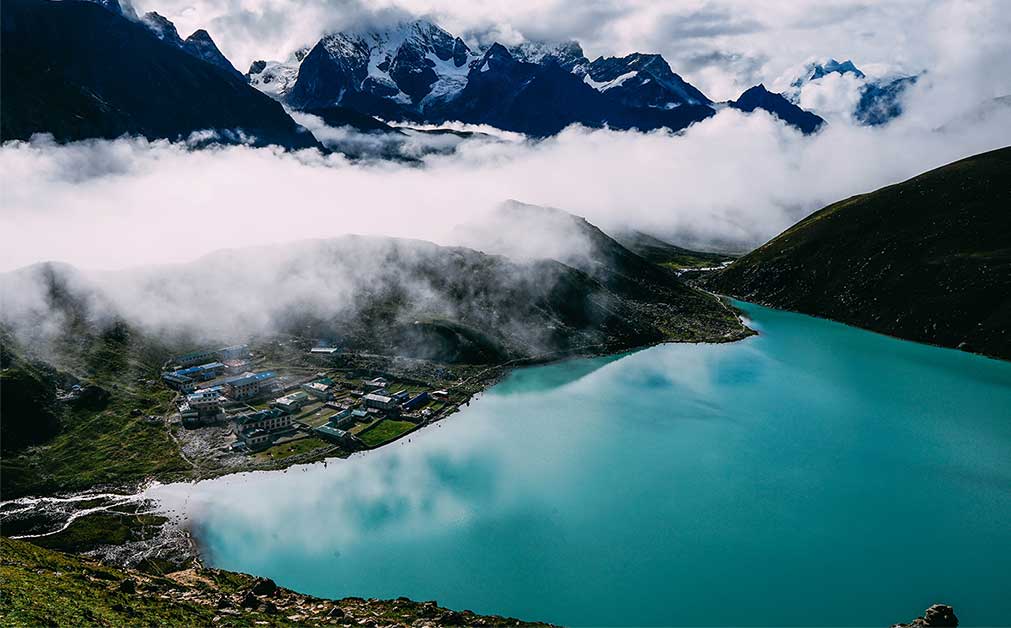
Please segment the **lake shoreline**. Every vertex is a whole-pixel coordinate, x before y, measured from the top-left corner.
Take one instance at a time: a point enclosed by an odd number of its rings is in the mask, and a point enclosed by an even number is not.
[[[125,501],[131,501],[145,494],[152,486],[168,484],[195,484],[229,476],[268,472],[287,473],[290,469],[345,459],[357,453],[365,454],[382,449],[454,416],[488,390],[519,369],[563,363],[569,361],[630,354],[666,344],[724,344],[746,339],[759,333],[746,325],[743,313],[721,296],[709,293],[738,321],[735,333],[705,342],[671,339],[666,339],[631,347],[582,347],[564,352],[522,358],[487,367],[459,382],[457,387],[477,384],[477,390],[450,410],[419,423],[414,428],[378,445],[338,455],[310,451],[308,456],[267,462],[249,462],[240,466],[201,470],[196,474],[174,472],[150,475],[133,482],[97,485],[78,491],[23,496],[0,502],[0,520],[10,524],[9,507],[34,502],[60,501],[64,502],[87,501],[105,494],[111,494]],[[201,557],[198,541],[187,526],[166,521],[164,531],[156,538],[164,540],[164,547],[171,549],[170,562],[180,565],[199,564]],[[62,534],[72,521],[91,515],[67,512],[68,523],[58,530],[30,529],[9,538],[32,540]],[[105,544],[104,557],[114,562],[120,557],[130,554],[115,544]],[[162,553],[163,547],[146,543],[151,539],[145,539],[136,545],[137,553]],[[180,538],[189,539],[184,544]],[[102,545],[97,538],[95,545]]]

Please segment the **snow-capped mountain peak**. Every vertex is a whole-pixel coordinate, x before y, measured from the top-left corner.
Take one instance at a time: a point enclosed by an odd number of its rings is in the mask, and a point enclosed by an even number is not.
[[[623,57],[600,57],[575,71],[585,73],[584,80],[599,91],[606,91],[629,106],[671,109],[685,104],[696,105],[707,105],[711,103],[710,99],[671,70],[670,66],[661,55],[634,53]]]
[[[246,76],[251,86],[276,99],[282,100],[287,96],[297,79],[301,62],[310,51],[310,47],[306,46],[292,52],[285,61],[259,60],[252,62]]]
[[[290,93],[294,103],[301,106],[322,106],[340,103],[348,93],[356,92],[375,98],[388,99],[399,105],[412,106],[421,104],[423,100],[444,99],[453,95],[465,86],[469,63],[478,58],[464,42],[427,20],[413,20],[398,23],[386,28],[328,34],[321,39],[304,60],[299,74],[306,78]]]
[[[831,58],[823,64],[814,64],[811,69],[811,73],[808,80],[815,80],[829,74],[835,73],[840,75],[851,74],[858,78],[864,78],[865,74],[855,66],[851,59],[841,62]]]
[[[587,60],[579,43],[573,40],[562,42],[542,42],[530,41],[519,44],[510,48],[509,51],[516,60],[540,65],[549,62],[553,62],[566,70],[571,71],[578,66],[586,64]]]

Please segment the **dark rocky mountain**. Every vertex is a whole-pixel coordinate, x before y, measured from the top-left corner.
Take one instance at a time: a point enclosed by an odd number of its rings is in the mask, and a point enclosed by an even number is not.
[[[809,80],[816,80],[830,73],[847,74],[851,74],[858,78],[864,78],[865,76],[863,72],[859,70],[851,60],[840,62],[834,59],[829,59],[828,63],[816,65],[813,69]]]
[[[903,114],[902,97],[906,90],[918,80],[918,76],[906,76],[882,83],[878,82],[868,83],[862,87],[860,99],[854,111],[854,118],[862,124],[873,126],[885,124]]]
[[[677,131],[715,114],[712,100],[673,71],[661,55],[635,53],[622,57],[587,59],[578,42],[525,42],[511,48],[495,42],[482,51],[472,51],[459,39],[430,22],[419,20],[373,31],[333,33],[322,38],[302,60],[259,62],[249,72],[251,84],[299,110],[337,104],[381,119],[441,124],[450,120],[489,125],[537,136],[551,135],[574,123],[599,128],[654,130],[662,127]],[[761,106],[809,132],[823,121],[818,117],[772,95],[753,104],[749,93],[739,107],[749,111]]]
[[[159,39],[145,26],[92,2],[28,0],[9,0],[2,3],[2,88],[0,134],[3,140],[28,138],[35,133],[51,133],[59,142],[97,137],[115,138],[127,133],[153,138],[181,139],[198,130],[218,129],[222,141],[239,141],[241,133],[258,145],[276,144],[290,148],[319,146],[313,137],[292,120],[278,103],[250,87],[242,78],[197,58],[171,43]],[[165,38],[176,30],[165,28]]]
[[[182,44],[182,48],[192,55],[235,75],[238,79],[245,80],[243,76],[220,51],[208,33],[204,29],[199,29],[190,35]]]
[[[820,80],[832,74],[844,76],[849,75],[860,83],[859,92],[860,98],[853,111],[853,119],[861,124],[873,126],[885,124],[903,113],[902,98],[907,88],[916,83],[918,76],[901,76],[889,78],[869,78],[850,60],[840,62],[832,58],[823,63],[811,63],[806,66],[802,74],[791,83],[790,88],[784,95],[794,104],[799,104],[800,91],[807,83]]]
[[[324,36],[300,62],[296,80],[287,97],[287,102],[297,108],[312,108],[340,104],[354,107],[367,114],[389,117],[388,112],[396,112],[401,119],[412,111],[421,111],[461,88],[469,70],[468,63],[476,57],[462,41],[430,22],[417,20],[397,24],[387,29],[365,32],[335,33]]]
[[[524,62],[538,64],[553,63],[568,71],[578,71],[579,66],[585,66],[587,60],[579,43],[573,40],[555,43],[545,42],[523,42],[509,49],[510,53],[517,59]]]
[[[836,203],[818,211],[707,280],[712,290],[747,300],[827,318],[906,339],[962,349],[1011,360],[1011,169],[1011,147],[960,160],[901,183]]]
[[[182,47],[182,40],[174,24],[168,19],[156,12],[152,11],[144,14],[139,20],[159,39],[176,47]]]
[[[599,58],[585,66],[585,80],[611,98],[626,106],[639,108],[652,107],[663,109],[671,109],[684,105],[710,105],[712,101],[700,91],[673,72],[664,58],[657,54],[634,53],[620,58]]]
[[[804,110],[791,102],[781,94],[770,92],[762,83],[745,91],[737,100],[729,102],[728,106],[746,112],[751,112],[757,109],[766,111],[807,134],[815,133],[825,122],[822,118],[813,113]]]
[[[330,34],[321,39],[301,61],[265,62],[252,68],[249,76],[253,84],[299,110],[336,104],[384,119],[440,123],[450,120],[490,124],[505,129],[541,136],[552,134],[571,124],[647,130],[665,127],[678,130],[714,114],[709,98],[679,77],[659,55],[634,54],[621,58],[600,58],[590,63],[577,42],[521,44],[510,49],[495,42],[480,54],[469,49],[463,42],[430,22],[418,20],[375,31]],[[257,78],[269,69],[271,80],[264,82]],[[290,89],[284,82],[293,80]]]
[[[679,130],[714,114],[713,109],[705,105],[687,104],[671,108],[632,106],[611,95],[609,91],[596,89],[581,76],[551,61],[539,65],[518,60],[503,46],[494,43],[472,67],[465,87],[445,106],[429,112],[429,116],[441,121],[454,119],[477,124],[485,124],[538,136],[551,135],[574,123],[595,128],[606,126],[619,129],[651,130],[663,127]],[[620,92],[628,102],[634,99],[630,92]]]
[[[180,37],[174,24],[163,16],[155,12],[147,12],[140,20],[157,38],[190,54],[230,73],[239,78],[244,79],[243,75],[236,70],[224,55],[220,51],[206,30],[200,29],[196,31],[184,40]]]

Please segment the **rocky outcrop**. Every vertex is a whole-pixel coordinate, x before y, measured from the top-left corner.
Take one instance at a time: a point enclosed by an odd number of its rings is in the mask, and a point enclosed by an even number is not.
[[[959,623],[952,607],[944,604],[934,604],[925,611],[923,616],[915,619],[908,623],[902,624],[896,624],[891,628],[916,628],[957,627]]]

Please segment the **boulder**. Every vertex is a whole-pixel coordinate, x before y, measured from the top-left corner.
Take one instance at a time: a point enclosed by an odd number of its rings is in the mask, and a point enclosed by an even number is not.
[[[136,592],[136,581],[131,578],[127,578],[120,582],[118,589],[123,593],[132,594]]]
[[[908,623],[904,624],[895,624],[892,628],[952,628],[958,626],[958,620],[951,606],[942,604],[935,604],[926,609],[922,617],[919,617]]]
[[[107,406],[111,395],[108,391],[101,387],[96,385],[86,385],[81,390],[79,394],[70,404],[75,408],[93,410],[102,410]]]
[[[269,578],[258,578],[251,589],[251,592],[256,595],[272,595],[278,588],[275,582]]]

